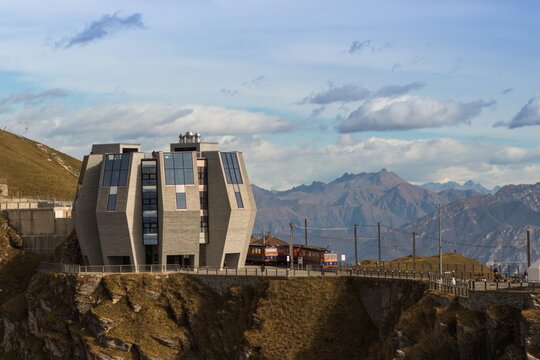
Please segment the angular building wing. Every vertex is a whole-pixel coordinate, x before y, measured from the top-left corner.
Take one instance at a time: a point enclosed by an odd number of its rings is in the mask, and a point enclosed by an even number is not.
[[[103,144],[93,145],[91,153],[84,157],[73,214],[74,222],[85,263],[91,265],[128,265],[173,264],[189,266],[238,267],[244,264],[256,214],[256,207],[242,154],[238,152],[221,152],[217,143],[200,142],[200,134],[187,133],[180,136],[179,142],[170,145],[170,151],[146,153],[142,152],[139,144]]]

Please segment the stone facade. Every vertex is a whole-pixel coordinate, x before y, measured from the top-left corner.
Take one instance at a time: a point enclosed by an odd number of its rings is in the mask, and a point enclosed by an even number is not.
[[[91,265],[135,265],[168,264],[194,266],[229,267],[244,266],[256,212],[256,207],[242,153],[238,152],[220,152],[218,144],[201,142],[199,137],[187,134],[180,137],[180,142],[170,144],[170,152],[143,153],[139,144],[105,144],[93,145],[91,154],[84,157],[74,208],[74,221],[85,263]]]

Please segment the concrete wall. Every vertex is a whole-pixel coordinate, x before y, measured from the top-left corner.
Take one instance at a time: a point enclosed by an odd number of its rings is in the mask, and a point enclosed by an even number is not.
[[[159,153],[158,168],[159,166],[158,184],[159,221],[160,241],[159,245],[160,257],[160,262],[164,265],[167,261],[167,255],[194,255],[194,265],[199,267],[199,256],[200,210],[200,206],[196,160],[196,153],[192,152],[195,185],[185,185],[186,199],[186,205],[187,209],[176,209],[176,190],[175,185],[166,185],[163,158],[163,153]]]
[[[29,209],[7,210],[6,212],[10,221],[10,225],[17,229],[17,232],[22,236],[50,235],[67,236],[73,231],[73,223],[71,218],[57,218],[56,215],[57,209],[51,208],[49,209]]]
[[[74,206],[73,218],[81,249],[83,256],[87,257],[90,264],[103,265],[103,258],[97,225],[96,212],[96,204],[101,175],[101,166],[104,155],[90,155],[84,158],[87,166],[81,169],[81,175],[82,183],[78,190],[76,200]]]

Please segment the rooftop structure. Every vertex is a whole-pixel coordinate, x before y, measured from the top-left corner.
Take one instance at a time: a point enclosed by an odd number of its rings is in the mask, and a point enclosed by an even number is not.
[[[188,133],[180,135],[178,143],[170,144],[170,152],[142,153],[140,144],[93,144],[91,153],[84,157],[74,208],[74,222],[85,263],[91,265],[117,265],[174,264],[192,266],[244,266],[256,212],[255,204],[242,154],[238,152],[221,152],[217,143],[201,142],[201,134]]]

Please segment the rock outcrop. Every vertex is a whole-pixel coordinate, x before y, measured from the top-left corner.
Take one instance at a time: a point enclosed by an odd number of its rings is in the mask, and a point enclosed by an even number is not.
[[[540,353],[540,309],[521,310],[511,306],[487,306],[486,310],[469,310],[457,298],[440,293],[428,292],[425,283],[402,280],[332,277],[282,279],[171,274],[129,274],[119,275],[38,273],[32,280],[26,292],[12,299],[2,307],[5,331],[2,346],[6,358],[43,359],[334,359],[515,359],[538,358]]]

